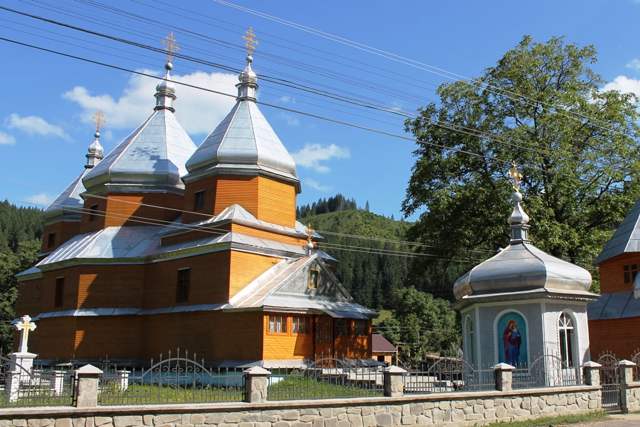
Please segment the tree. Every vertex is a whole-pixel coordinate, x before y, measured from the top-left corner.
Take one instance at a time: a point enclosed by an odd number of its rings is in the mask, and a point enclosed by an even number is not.
[[[416,160],[403,204],[404,215],[422,213],[410,232],[411,237],[430,245],[441,258],[413,265],[411,279],[416,286],[450,298],[452,281],[461,273],[507,243],[509,230],[506,221],[511,208],[509,198],[512,191],[507,175],[510,161],[516,162],[524,176],[522,187],[525,208],[531,217],[531,235],[536,245],[554,255],[584,266],[590,266],[594,258],[639,195],[638,177],[639,163],[637,112],[633,95],[601,90],[602,80],[590,67],[596,60],[596,51],[592,46],[579,47],[559,37],[539,44],[527,36],[474,82],[461,81],[443,85],[438,88],[439,103],[432,103],[421,109],[418,118],[406,122],[406,127],[417,139]],[[434,125],[446,123],[446,127]]]
[[[379,328],[388,339],[400,347],[401,351],[400,356],[405,363],[416,364],[424,360],[427,353],[438,353],[443,356],[455,356],[460,345],[460,336],[456,313],[450,306],[449,302],[443,299],[435,298],[431,295],[411,287],[395,290],[393,297],[393,316],[379,324]]]

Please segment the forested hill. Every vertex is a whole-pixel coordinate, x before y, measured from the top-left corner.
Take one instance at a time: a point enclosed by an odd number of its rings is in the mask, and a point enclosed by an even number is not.
[[[0,202],[0,349],[4,352],[9,350],[11,333],[10,328],[10,322],[15,316],[13,305],[16,297],[16,285],[15,274],[29,267],[35,262],[40,245],[40,238],[43,220],[43,213],[40,209],[18,207],[8,202],[9,201]]]
[[[403,256],[375,253],[381,250],[406,252],[408,247],[381,240],[368,240],[351,237],[346,234],[363,236],[380,239],[403,240],[410,224],[402,221],[398,221],[363,210],[351,209],[306,216],[299,219],[305,224],[309,224],[323,236],[324,240],[320,242],[320,247],[339,260],[336,274],[358,303],[374,308],[390,307],[392,297],[392,292],[396,289],[405,286],[411,259]],[[342,245],[341,249],[329,245]]]

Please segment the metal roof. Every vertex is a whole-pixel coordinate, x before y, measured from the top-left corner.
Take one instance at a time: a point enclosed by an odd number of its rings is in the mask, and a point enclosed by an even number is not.
[[[609,293],[603,294],[595,301],[587,305],[589,320],[597,320],[614,319],[634,317],[640,317],[640,300],[634,298],[633,291],[622,291],[624,292]]]
[[[196,146],[177,120],[174,113],[168,109],[164,108],[154,111],[146,121],[123,141],[96,166],[87,173],[82,181],[88,191],[99,191],[103,186],[127,188],[132,187],[139,191],[149,188],[153,190],[172,189],[183,189],[184,185],[180,177],[187,173],[185,166],[187,159],[194,153]]]
[[[262,173],[291,181],[299,185],[295,162],[255,102],[255,92],[257,88],[257,77],[251,68],[251,60],[249,56],[247,66],[239,78],[237,102],[230,112],[206,138],[186,164],[189,173],[195,177],[208,174],[252,174]]]
[[[589,291],[592,279],[588,271],[578,266],[550,255],[534,246],[528,239],[529,218],[520,205],[523,196],[517,191],[513,195],[514,208],[509,220],[512,231],[511,241],[509,246],[494,256],[476,266],[455,281],[454,286],[454,294],[456,299],[460,300],[466,297],[487,294],[503,294],[532,290],[546,290],[556,294],[565,292],[576,297],[581,294],[588,296],[592,295]]]
[[[596,263],[599,264],[609,259],[622,254],[632,252],[640,252],[640,200],[638,200],[619,226],[609,241],[605,245],[602,251],[596,259]]]
[[[373,333],[372,336],[372,353],[397,353],[397,348],[381,334],[377,334]]]
[[[82,180],[89,169],[84,169],[81,174],[72,181],[65,189],[51,204],[45,211],[45,216],[48,220],[63,214],[79,219],[81,215],[79,212],[74,212],[73,210],[83,208],[84,202],[80,196],[85,190]],[[65,208],[70,209],[65,212]]]

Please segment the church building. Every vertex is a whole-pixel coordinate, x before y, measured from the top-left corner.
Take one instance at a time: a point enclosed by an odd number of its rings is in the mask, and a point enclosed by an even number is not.
[[[47,210],[41,260],[33,267],[19,274],[17,315],[30,314],[39,326],[31,336],[30,349],[44,362],[114,360],[143,362],[175,348],[196,352],[210,362],[231,365],[295,366],[320,357],[371,359],[371,319],[376,312],[356,304],[334,275],[335,259],[318,249],[314,241],[322,237],[296,221],[296,198],[301,190],[295,162],[256,104],[258,77],[252,68],[251,41],[245,68],[240,72],[236,105],[198,147],[176,119],[174,106],[177,90],[170,76],[173,64],[167,60],[165,78],[157,85],[153,113],[104,158],[98,131],[88,151],[86,167]]]
[[[512,231],[509,245],[494,256],[472,268],[454,283],[454,294],[461,314],[463,333],[463,351],[465,362],[474,367],[483,369],[502,363],[524,368],[535,368],[557,362],[558,367],[573,372],[578,372],[583,363],[590,360],[589,343],[589,327],[587,317],[587,304],[598,296],[589,291],[592,279],[588,270],[552,256],[534,246],[529,237],[529,217],[521,205],[523,197],[519,190],[521,175],[514,166],[509,173],[514,181],[513,210],[508,222]]]
[[[611,352],[619,358],[631,359],[633,355],[640,351],[640,278],[637,273],[640,269],[640,201],[638,201],[628,214],[600,253],[596,260],[599,269],[601,293],[599,299],[589,305],[589,324],[591,336],[592,353],[597,356],[605,352]]]

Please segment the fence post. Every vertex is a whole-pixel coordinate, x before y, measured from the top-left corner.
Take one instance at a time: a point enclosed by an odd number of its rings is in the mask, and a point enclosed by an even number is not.
[[[245,402],[252,403],[259,403],[267,401],[267,395],[269,379],[271,372],[259,366],[254,366],[244,371],[245,383]]]
[[[596,362],[592,361],[588,361],[582,365],[583,375],[585,385],[596,386],[601,386],[600,375],[600,370],[602,365]]]
[[[396,397],[403,396],[404,392],[404,377],[407,373],[406,370],[394,365],[385,368],[383,372],[384,396],[389,397]]]
[[[99,379],[103,371],[92,365],[88,364],[76,370],[75,375],[76,379],[75,383],[75,407],[97,407]]]
[[[620,386],[620,394],[621,392],[620,401],[621,411],[624,413],[628,413],[630,409],[635,410],[638,408],[630,408],[630,400],[628,385],[633,382],[633,369],[636,365],[635,363],[628,360],[620,360],[618,363]]]
[[[118,374],[119,384],[119,390],[121,391],[125,391],[128,389],[129,381],[129,376],[130,372],[126,370],[119,370],[115,372]]]
[[[53,373],[53,387],[52,387],[54,395],[59,396],[63,394],[64,384],[65,371],[61,370],[54,370]]]
[[[512,391],[512,374],[516,367],[505,363],[499,363],[493,367],[495,376],[495,386],[496,390],[501,391]]]

